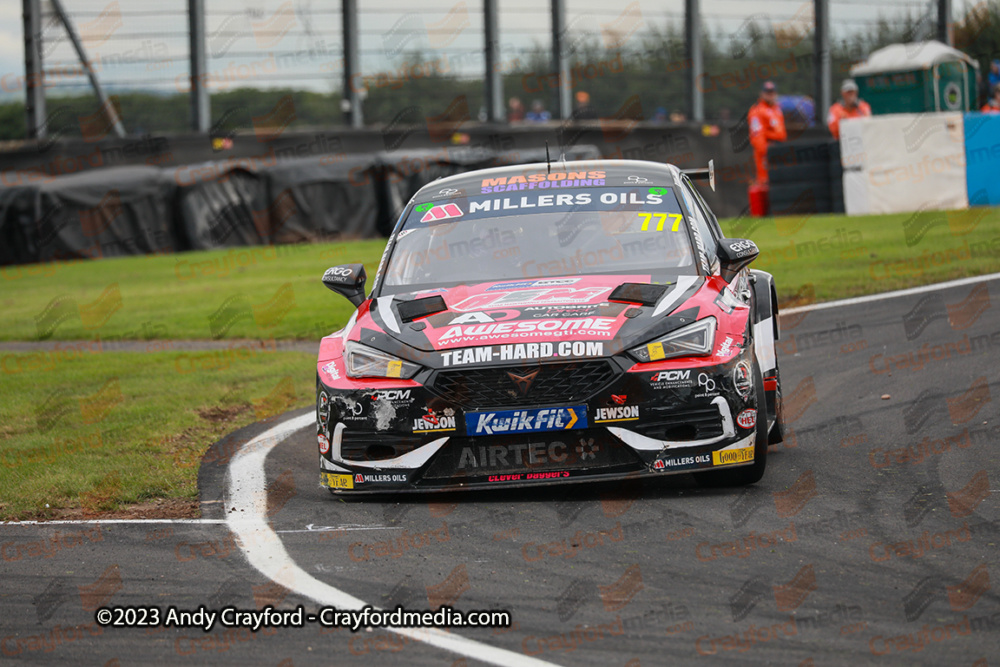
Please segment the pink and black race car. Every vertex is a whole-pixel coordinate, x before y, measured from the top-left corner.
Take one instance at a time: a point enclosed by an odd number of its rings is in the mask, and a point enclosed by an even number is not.
[[[327,269],[322,282],[358,306],[345,328],[322,339],[317,365],[317,422],[321,482],[334,493],[377,493],[576,482],[685,472],[707,485],[748,485],[763,477],[768,444],[782,439],[781,389],[776,359],[777,307],[772,275],[747,268],[759,252],[752,240],[726,238],[690,178],[714,178],[711,168],[685,171],[670,165],[637,161],[593,161],[505,167],[457,175],[426,185],[409,201],[385,249],[368,297],[364,265],[352,264]]]

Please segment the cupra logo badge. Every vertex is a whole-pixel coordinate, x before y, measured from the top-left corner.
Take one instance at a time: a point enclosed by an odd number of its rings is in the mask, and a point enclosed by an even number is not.
[[[536,369],[521,375],[508,371],[507,374],[514,383],[521,396],[523,396],[527,394],[532,384],[540,369]]]

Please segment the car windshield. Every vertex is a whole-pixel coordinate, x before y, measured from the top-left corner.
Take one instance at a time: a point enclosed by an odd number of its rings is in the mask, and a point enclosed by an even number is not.
[[[411,210],[399,232],[385,271],[383,290],[388,293],[472,283],[548,277],[605,274],[649,275],[652,281],[680,274],[697,275],[697,266],[685,222],[672,187],[591,187],[466,196],[418,204]]]

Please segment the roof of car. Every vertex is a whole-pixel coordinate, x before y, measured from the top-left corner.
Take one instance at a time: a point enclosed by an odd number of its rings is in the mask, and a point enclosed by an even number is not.
[[[663,163],[634,160],[604,160],[554,161],[550,165],[543,162],[492,168],[463,173],[435,180],[421,188],[413,198],[420,200],[427,199],[446,188],[478,190],[479,186],[503,184],[512,178],[535,176],[534,180],[594,179],[603,177],[606,185],[629,185],[673,186],[680,174],[676,166]],[[595,176],[589,172],[603,172],[603,176]]]

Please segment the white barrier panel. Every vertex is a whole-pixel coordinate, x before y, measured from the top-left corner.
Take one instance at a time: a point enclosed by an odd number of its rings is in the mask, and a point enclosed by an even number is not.
[[[845,164],[845,207],[850,214],[906,212],[920,210],[944,210],[968,207],[965,162],[963,116],[957,113],[895,114],[848,120],[841,122],[842,160]],[[861,171],[847,171],[847,156],[861,161]],[[857,131],[860,126],[860,143],[857,142]],[[849,199],[848,190],[854,192]],[[857,173],[863,174],[863,182]]]
[[[843,184],[845,211],[848,215],[862,215],[870,213],[867,185],[867,175],[865,171],[865,155],[863,145],[862,131],[864,119],[843,119],[839,126],[840,135],[841,157],[843,168]]]

